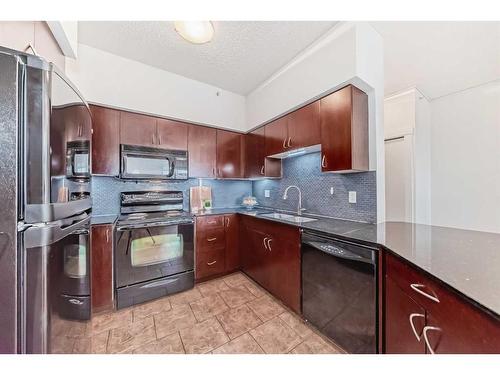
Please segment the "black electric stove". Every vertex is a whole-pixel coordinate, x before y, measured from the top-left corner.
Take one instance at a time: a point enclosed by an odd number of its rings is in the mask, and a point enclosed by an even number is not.
[[[115,280],[117,305],[119,309],[192,288],[194,284],[194,221],[192,216],[187,212],[183,210],[183,194],[179,191],[137,191],[135,192],[122,192],[121,197],[121,214],[116,225],[115,264]]]

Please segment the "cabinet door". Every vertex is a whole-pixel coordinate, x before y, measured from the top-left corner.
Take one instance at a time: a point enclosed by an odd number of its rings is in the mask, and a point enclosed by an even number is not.
[[[385,352],[388,354],[425,354],[425,344],[422,335],[424,327],[426,323],[426,311],[398,287],[398,286],[391,278],[386,276],[385,281]]]
[[[288,129],[288,137],[287,146],[289,149],[293,149],[316,145],[321,143],[320,130],[320,102],[316,101],[289,114]]]
[[[157,141],[158,147],[166,149],[175,150],[187,150],[188,129],[188,125],[183,123],[171,120],[165,119],[157,119],[157,127],[158,139]]]
[[[113,309],[113,225],[95,225],[91,226],[91,289],[92,311],[96,312]]]
[[[287,306],[297,313],[301,314],[301,274],[300,251],[300,241],[297,230],[297,235],[294,233],[283,233],[283,235],[270,237],[268,241],[268,246],[271,257],[269,264],[270,285],[269,286],[271,292]]]
[[[67,142],[79,140],[88,140],[91,138],[92,130],[92,120],[88,113],[87,108],[83,105],[70,105],[62,108],[54,108],[53,112],[59,111],[64,123],[64,129],[66,136],[66,140]]]
[[[96,174],[116,176],[119,175],[119,145],[120,123],[120,112],[112,109],[96,106],[90,106],[93,117],[92,152],[92,173]]]
[[[265,176],[264,166],[265,154],[265,138],[264,127],[261,127],[245,135],[245,177],[250,178],[256,178]]]
[[[217,177],[222,178],[239,178],[243,177],[242,158],[242,135],[238,133],[221,130],[217,130]]]
[[[287,151],[288,134],[287,127],[287,116],[285,116],[272,122],[265,126],[265,155],[268,156],[281,153]]]
[[[197,177],[214,178],[215,176],[216,160],[216,130],[211,128],[200,126],[190,125],[188,131],[188,144],[189,166],[189,177]]]
[[[144,115],[127,112],[121,112],[120,127],[120,143],[123,144],[154,147],[157,146],[156,125],[156,118]]]
[[[226,272],[231,272],[236,270],[240,268],[239,237],[239,216],[236,214],[233,214],[224,216],[225,224],[225,260]]]
[[[343,172],[368,170],[368,102],[367,95],[360,90],[352,86],[348,86],[339,90],[320,100],[321,145],[322,151],[321,167],[323,172],[331,171],[336,172]]]

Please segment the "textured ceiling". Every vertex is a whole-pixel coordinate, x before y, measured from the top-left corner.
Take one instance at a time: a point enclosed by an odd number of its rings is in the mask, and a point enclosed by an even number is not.
[[[373,22],[369,23],[384,37],[385,91],[386,95],[414,86],[418,87],[423,94],[432,99],[500,78],[500,22]]]
[[[167,21],[156,22],[136,21],[93,21],[91,22],[79,22],[79,42],[124,57],[131,59],[228,90],[239,94],[246,95],[323,34],[335,25],[335,22],[283,21],[222,21],[214,22],[215,34],[214,39],[209,43],[201,45],[193,45],[182,39],[174,30],[173,22]]]

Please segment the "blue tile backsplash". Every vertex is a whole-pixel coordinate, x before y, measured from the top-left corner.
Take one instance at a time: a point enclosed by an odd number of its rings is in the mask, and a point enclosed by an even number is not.
[[[247,195],[254,195],[261,206],[287,210],[297,210],[298,194],[295,189],[290,189],[287,200],[282,199],[284,191],[288,185],[298,185],[302,192],[303,208],[308,212],[332,217],[374,223],[376,219],[376,172],[368,172],[345,174],[320,173],[320,153],[314,153],[283,160],[283,179],[268,179],[255,181],[203,179],[203,186],[212,186],[213,207],[217,208],[236,207],[241,205],[242,198]],[[95,215],[119,214],[120,208],[120,192],[157,189],[183,191],[185,199],[185,209],[189,211],[189,187],[198,185],[198,179],[192,179],[159,183],[124,181],[113,177],[93,176],[92,181],[93,211]],[[357,203],[353,204],[348,203],[348,191],[357,191]],[[270,197],[266,198],[263,193],[266,189],[270,190]],[[333,187],[333,195],[330,194],[330,187]]]
[[[184,204],[184,209],[189,211],[189,188],[198,185],[198,179],[190,179],[182,181],[172,181],[160,183],[125,181],[113,177],[93,176],[92,179],[93,215],[99,215],[118,214],[120,211],[120,193],[124,191],[132,191],[158,189],[167,190],[178,190],[183,191],[185,199]],[[203,186],[211,186],[212,190],[213,208],[220,208],[240,206],[244,196],[252,194],[252,185],[251,181],[234,180],[221,180],[203,179]]]
[[[288,200],[283,200],[283,193],[288,185],[298,185],[302,192],[302,206],[307,210],[303,213],[308,212],[338,218],[372,223],[376,222],[376,171],[345,174],[321,173],[320,168],[320,153],[317,152],[283,160],[283,178],[253,181],[253,194],[257,199],[258,203],[263,206],[287,210],[297,210],[298,192],[294,189],[289,189]],[[357,203],[353,204],[348,202],[348,191],[357,191]],[[270,190],[270,197],[266,198],[264,193],[265,189]],[[333,195],[330,194],[330,187],[333,187]]]

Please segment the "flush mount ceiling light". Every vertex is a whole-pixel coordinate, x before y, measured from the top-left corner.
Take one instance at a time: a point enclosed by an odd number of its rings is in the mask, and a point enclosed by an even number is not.
[[[175,21],[174,25],[176,32],[186,40],[192,43],[197,44],[203,44],[208,42],[212,40],[214,33],[214,29],[212,23],[209,21]]]

